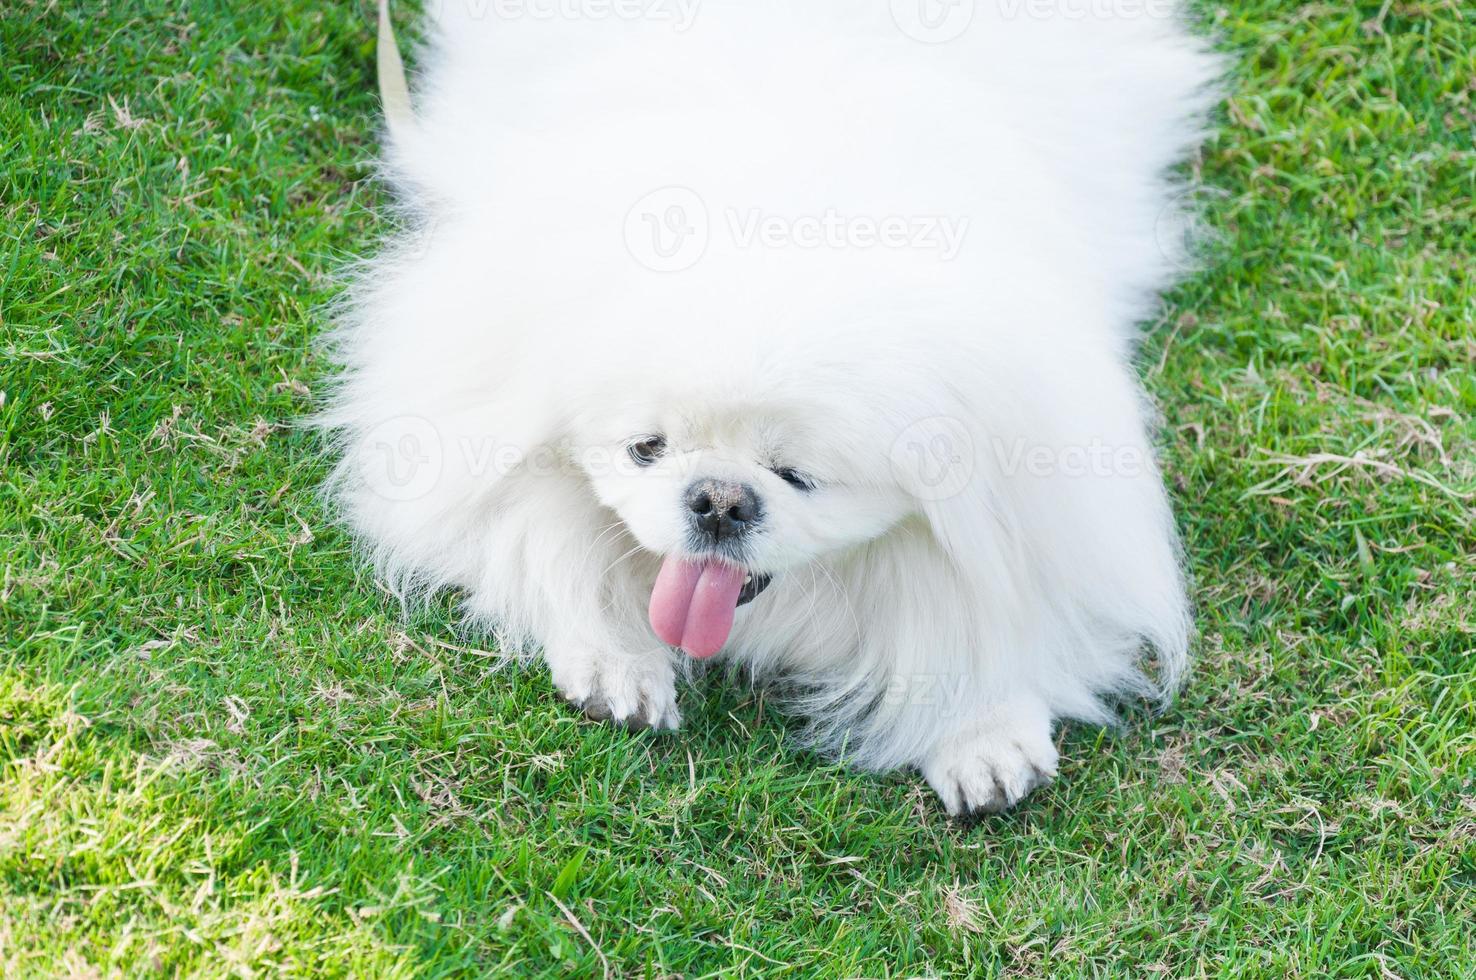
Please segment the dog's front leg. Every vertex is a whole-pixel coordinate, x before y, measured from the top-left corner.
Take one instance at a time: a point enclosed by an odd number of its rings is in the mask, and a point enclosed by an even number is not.
[[[1050,781],[1057,772],[1058,754],[1051,737],[1052,719],[1046,704],[1035,696],[1023,694],[989,706],[938,741],[919,768],[952,816],[999,812],[1012,807],[1032,791]]]
[[[546,642],[544,652],[553,682],[563,696],[592,720],[607,721],[632,729],[677,729],[682,722],[676,701],[675,678],[670,651],[663,647],[654,647],[641,653],[616,649],[612,643],[569,635],[556,637]]]
[[[799,580],[809,586],[774,598],[791,602],[779,619],[799,625],[790,645],[799,671],[831,680],[819,687],[817,721],[822,745],[870,769],[916,768],[932,786],[951,815],[1007,810],[1057,774],[1058,754],[1052,740],[1053,708],[1046,696],[1052,683],[1070,685],[1067,668],[1053,666],[1049,658],[1020,652],[1041,649],[1040,637],[1014,629],[1009,608],[983,606],[984,597],[961,576],[937,543],[916,524],[904,526],[849,562]]]
[[[488,574],[471,598],[486,617],[538,642],[560,694],[592,719],[634,728],[675,729],[680,725],[672,651],[659,643],[646,621],[645,610],[654,569],[613,514],[593,501],[587,488],[576,480],[517,473],[505,479],[489,536]]]

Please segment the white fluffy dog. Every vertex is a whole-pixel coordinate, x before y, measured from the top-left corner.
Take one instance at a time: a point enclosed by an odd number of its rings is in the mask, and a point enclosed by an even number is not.
[[[323,419],[343,454],[330,492],[385,579],[403,595],[453,588],[509,651],[541,651],[562,694],[592,717],[635,726],[678,727],[677,684],[692,659],[719,657],[778,688],[809,722],[811,743],[867,768],[916,767],[954,814],[1005,809],[1056,773],[1055,719],[1109,720],[1112,696],[1168,693],[1185,663],[1190,625],[1172,518],[1150,443],[1151,412],[1131,367],[1135,326],[1181,264],[1182,229],[1167,171],[1198,139],[1218,63],[1180,21],[1174,0],[830,0],[434,0],[415,123],[394,135],[386,162],[411,226],[360,271],[333,342],[342,375]]]

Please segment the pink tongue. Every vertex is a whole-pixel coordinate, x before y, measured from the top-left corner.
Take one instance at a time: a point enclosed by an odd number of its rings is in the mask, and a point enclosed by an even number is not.
[[[654,585],[649,608],[650,623],[660,639],[667,644],[680,647],[695,658],[709,658],[720,650],[731,632],[739,597],[748,573],[744,569],[714,561],[698,563],[674,557],[666,558]]]

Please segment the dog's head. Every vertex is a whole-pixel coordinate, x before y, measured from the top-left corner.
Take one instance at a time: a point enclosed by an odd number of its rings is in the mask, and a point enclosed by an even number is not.
[[[769,588],[786,588],[785,573],[876,539],[914,511],[919,503],[897,464],[897,425],[883,420],[874,385],[857,379],[851,386],[816,370],[797,385],[753,379],[706,388],[608,396],[598,412],[584,412],[576,426],[577,458],[600,502],[613,511],[641,546],[664,559],[651,596],[650,622],[660,638],[698,657],[714,655],[728,638],[737,609]]]

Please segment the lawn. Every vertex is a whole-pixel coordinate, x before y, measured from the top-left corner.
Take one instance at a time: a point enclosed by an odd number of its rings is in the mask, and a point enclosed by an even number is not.
[[[272,974],[434,976],[513,972],[580,975],[1476,977],[1476,14],[1456,0],[1310,4],[1239,0],[1197,7],[1235,67],[1217,133],[1190,168],[1217,244],[1147,331],[1141,367],[1164,412],[1162,443],[1196,585],[1199,665],[1177,706],[1157,718],[1136,710],[1120,732],[1068,727],[1061,780],[1015,812],[965,827],[950,823],[919,779],[852,774],[794,749],[783,717],[744,689],[712,681],[684,694],[685,731],[666,737],[618,732],[578,719],[539,672],[502,671],[488,639],[459,632],[452,598],[407,620],[362,569],[314,495],[326,465],[301,421],[315,406],[328,365],[313,351],[342,261],[373,247],[387,200],[371,178],[376,144],[372,4],[323,1],[4,0],[0,8],[0,971],[7,975]]]

